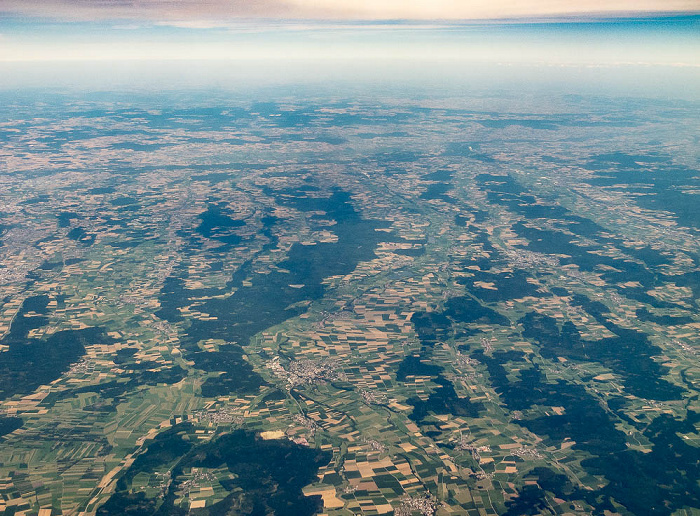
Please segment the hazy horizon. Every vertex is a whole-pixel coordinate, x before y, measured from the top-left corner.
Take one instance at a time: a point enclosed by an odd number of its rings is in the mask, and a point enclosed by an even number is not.
[[[579,17],[573,20],[526,20],[467,22],[432,21],[428,22],[404,21],[224,20],[217,24],[144,21],[128,24],[116,21],[66,21],[10,16],[0,20],[0,69],[4,70],[0,88],[80,86],[101,89],[152,86],[169,89],[179,87],[222,87],[228,83],[297,84],[364,81],[373,84],[403,82],[409,85],[435,86],[436,81],[449,88],[477,81],[505,86],[532,83],[566,84],[581,91],[610,86],[636,94],[698,99],[700,68],[699,16],[604,18]]]

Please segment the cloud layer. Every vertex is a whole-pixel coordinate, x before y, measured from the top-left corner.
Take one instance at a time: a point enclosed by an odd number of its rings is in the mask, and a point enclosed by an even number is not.
[[[516,2],[509,0],[30,0],[0,0],[0,14],[65,19],[94,20],[114,19],[133,20],[212,20],[246,18],[299,19],[327,19],[386,20],[393,19],[426,20],[491,19],[548,16],[591,15],[615,13],[699,12],[698,0],[580,0],[576,2],[569,0],[528,0]]]

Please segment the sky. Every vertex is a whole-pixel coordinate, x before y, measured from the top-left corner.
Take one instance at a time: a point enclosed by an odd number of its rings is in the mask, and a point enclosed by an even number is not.
[[[35,16],[71,20],[90,20],[111,19],[169,21],[198,24],[211,23],[239,18],[365,20],[409,19],[414,20],[462,20],[512,18],[557,15],[598,15],[608,13],[620,13],[697,12],[700,8],[697,0],[452,0],[1,0],[0,11],[3,15]]]
[[[173,81],[197,80],[189,71],[196,62],[202,76],[220,75],[220,83],[249,72],[288,80],[295,78],[324,80],[337,69],[349,77],[416,76],[471,74],[486,67],[527,69],[528,77],[547,76],[553,68],[567,69],[567,75],[575,79],[577,72],[606,79],[611,69],[651,84],[679,77],[677,83],[694,92],[700,89],[700,0],[372,0],[0,0],[0,87],[21,85],[26,78],[40,84],[68,77],[76,81],[93,81],[99,75],[104,82],[168,70]],[[122,62],[160,63],[141,65],[125,75]],[[236,66],[202,65],[226,61]]]

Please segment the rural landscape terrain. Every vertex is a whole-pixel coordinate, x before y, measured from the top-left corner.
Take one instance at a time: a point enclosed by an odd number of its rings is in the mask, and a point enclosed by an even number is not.
[[[353,96],[278,91],[266,98],[223,94],[1,94],[0,117],[0,513],[8,515],[375,515],[700,515],[700,239],[699,104],[690,101],[577,95],[541,97],[484,91],[462,96]]]

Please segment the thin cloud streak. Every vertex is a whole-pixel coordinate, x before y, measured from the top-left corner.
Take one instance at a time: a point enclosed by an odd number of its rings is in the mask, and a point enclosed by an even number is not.
[[[70,20],[128,20],[189,22],[192,28],[205,28],[229,20],[244,18],[288,19],[363,20],[457,20],[500,19],[551,16],[583,16],[613,14],[635,15],[653,13],[700,13],[697,0],[581,0],[574,2],[567,0],[535,0],[516,2],[507,0],[242,0],[0,0],[0,14]]]

